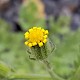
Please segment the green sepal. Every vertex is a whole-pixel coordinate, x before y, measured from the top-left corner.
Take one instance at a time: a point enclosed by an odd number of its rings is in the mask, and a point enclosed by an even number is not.
[[[46,42],[45,47],[47,54],[51,54],[54,50],[55,49],[55,45],[52,43],[50,39],[48,39],[47,44]]]
[[[47,43],[46,43],[41,47],[37,46],[39,45],[35,46],[31,47],[32,48],[28,47],[27,46],[27,51],[29,54],[30,59],[35,60],[42,60],[47,58],[49,54],[51,54],[53,52],[54,48],[54,46],[52,42],[48,39]]]

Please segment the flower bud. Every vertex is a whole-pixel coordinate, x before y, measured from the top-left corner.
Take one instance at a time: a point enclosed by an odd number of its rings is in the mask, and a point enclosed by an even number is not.
[[[27,51],[29,54],[30,59],[35,60],[42,60],[47,58],[53,51],[54,50],[54,46],[52,42],[48,39],[48,41],[41,47],[40,47],[37,45],[30,48],[31,47],[27,47]]]
[[[48,30],[45,30],[40,27],[34,27],[30,29],[25,33],[25,38],[27,41],[26,40],[25,45],[27,45],[27,52],[28,52],[31,59],[36,60],[34,59],[38,60],[42,60],[48,57],[49,54],[53,51],[54,47],[53,43],[48,39],[48,32],[49,34]]]

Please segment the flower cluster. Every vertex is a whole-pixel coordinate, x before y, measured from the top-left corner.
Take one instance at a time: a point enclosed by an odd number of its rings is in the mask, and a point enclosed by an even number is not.
[[[30,47],[38,45],[39,47],[43,46],[43,44],[47,42],[48,32],[48,30],[45,30],[40,27],[34,27],[30,29],[25,33],[25,38],[27,41],[26,40],[25,45],[29,46]]]

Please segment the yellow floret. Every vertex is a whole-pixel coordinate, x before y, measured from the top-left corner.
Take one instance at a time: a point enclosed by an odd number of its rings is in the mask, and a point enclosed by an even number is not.
[[[25,45],[28,45],[28,42],[26,40]]]
[[[44,39],[43,42],[46,43],[47,41],[47,39]]]
[[[33,29],[37,29],[37,27],[33,27]]]
[[[33,30],[34,29],[29,29],[29,32],[32,32]]]
[[[37,28],[37,29],[41,30],[41,27]]]
[[[27,31],[25,34],[25,38],[28,39],[29,35],[29,33]]]
[[[32,43],[33,47],[34,46],[38,44],[35,42]]]
[[[43,30],[42,28],[42,32],[45,32],[44,28]]]
[[[32,47],[32,43],[29,43],[28,46],[31,47]]]
[[[48,30],[45,30],[45,34],[48,34]]]
[[[39,44],[39,47],[43,46],[43,43],[41,41]]]
[[[45,35],[44,38],[47,38],[49,36]]]
[[[45,30],[40,27],[34,27],[30,29],[28,29],[30,30],[25,33],[25,37],[27,40],[27,42],[25,42],[25,45],[28,45],[30,47],[38,45],[40,47],[44,45],[44,43],[48,42],[47,41],[47,36],[48,38],[47,34],[48,36],[48,30]]]

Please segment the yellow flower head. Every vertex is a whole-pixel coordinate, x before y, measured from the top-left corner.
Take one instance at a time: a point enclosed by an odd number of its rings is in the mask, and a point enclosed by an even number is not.
[[[25,45],[29,46],[30,47],[38,45],[39,47],[43,46],[43,44],[47,42],[47,36],[48,38],[47,34],[48,36],[48,30],[45,30],[40,27],[34,27],[30,29],[25,33],[25,39],[27,39],[27,42],[26,40]]]

